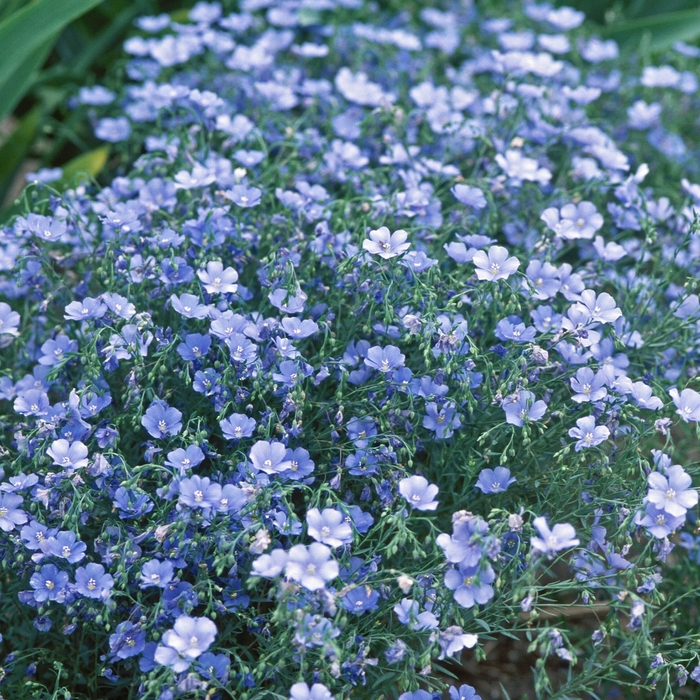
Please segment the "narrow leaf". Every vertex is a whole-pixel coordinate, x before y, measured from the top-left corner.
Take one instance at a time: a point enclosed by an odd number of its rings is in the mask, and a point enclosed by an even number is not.
[[[37,49],[54,37],[69,23],[99,3],[103,0],[37,0],[15,12],[0,23],[0,86],[8,81]],[[0,94],[0,113],[3,113],[3,105],[7,104],[5,96]]]
[[[622,44],[638,45],[643,41],[648,41],[648,49],[653,50],[659,50],[667,47],[678,41],[691,41],[700,36],[700,9],[693,9],[656,15],[618,23],[604,31],[605,38],[612,38]]]
[[[0,149],[0,202],[3,201],[12,183],[15,173],[24,159],[33,141],[41,120],[42,110],[41,106],[37,106],[25,115]]]
[[[80,75],[88,71],[90,67],[116,43],[119,38],[131,25],[134,18],[143,8],[139,3],[128,6],[110,21],[106,29],[91,41],[83,52],[76,59],[71,67],[74,74]]]
[[[60,180],[52,184],[55,188],[61,190],[78,184],[82,181],[98,175],[105,165],[108,159],[110,151],[110,145],[104,145],[86,153],[81,154],[73,159],[63,166],[63,174]]]
[[[52,36],[43,44],[34,49],[17,68],[13,73],[5,74],[0,70],[0,119],[12,112],[22,98],[29,90],[36,79],[42,66],[51,50],[56,36]]]

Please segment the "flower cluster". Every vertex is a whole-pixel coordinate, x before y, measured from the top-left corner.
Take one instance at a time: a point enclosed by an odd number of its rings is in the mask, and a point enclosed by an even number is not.
[[[682,138],[698,111],[697,50],[681,43],[652,66],[633,55],[617,70],[618,46],[591,34],[579,11],[526,2],[510,17],[487,17],[465,1],[388,17],[360,0],[245,0],[229,15],[218,2],[198,2],[181,22],[168,15],[140,18],[125,46],[124,72],[78,92],[75,112],[112,151],[114,166],[100,186],[83,184],[58,192],[54,173],[40,172],[22,198],[26,208],[0,229],[0,561],[3,599],[13,626],[3,638],[9,697],[24,692],[25,672],[56,688],[53,652],[72,646],[71,697],[341,700],[373,694],[406,700],[477,698],[488,689],[444,682],[466,660],[488,656],[493,642],[527,632],[543,660],[534,667],[536,693],[549,693],[548,654],[569,665],[557,694],[613,694],[622,659],[646,691],[700,664],[689,590],[697,580],[695,425],[700,419],[700,330],[697,148]],[[575,621],[591,613],[601,625],[594,633]],[[691,556],[667,557],[679,540]]]

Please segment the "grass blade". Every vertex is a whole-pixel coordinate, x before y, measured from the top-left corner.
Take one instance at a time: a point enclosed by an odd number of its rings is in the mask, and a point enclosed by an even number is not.
[[[644,40],[648,40],[648,49],[653,50],[659,50],[667,47],[678,41],[691,41],[700,36],[700,8],[675,12],[671,12],[618,23],[603,32],[605,37],[614,39],[621,44],[626,44],[631,46],[638,45]]]
[[[0,120],[13,110],[35,81],[41,68],[50,52],[56,37],[52,36],[43,44],[33,50],[18,67],[14,72],[4,75],[0,71]]]
[[[39,127],[43,110],[41,106],[38,105],[25,115],[0,149],[0,202],[3,201],[12,182],[14,174],[25,158]]]
[[[53,40],[65,26],[85,12],[99,4],[103,0],[38,0],[20,9],[0,23],[0,86],[14,84],[15,91],[0,89],[0,116],[7,114],[17,103],[24,93],[17,91],[21,88],[26,91],[29,85],[28,77],[36,67],[37,52],[48,44],[53,45]],[[12,76],[22,72],[26,73],[25,80],[13,80]],[[28,64],[33,70],[27,70]]]
[[[73,159],[63,166],[63,177],[59,180],[51,185],[57,189],[62,190],[80,183],[80,182],[97,176],[107,162],[110,151],[110,145],[104,145],[86,153],[80,155]]]

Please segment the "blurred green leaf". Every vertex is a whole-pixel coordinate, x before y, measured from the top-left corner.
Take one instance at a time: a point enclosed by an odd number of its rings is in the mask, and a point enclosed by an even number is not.
[[[182,23],[186,23],[189,19],[189,14],[190,10],[186,8],[181,8],[183,9],[176,10],[169,13],[172,21]]]
[[[25,0],[0,0],[0,20],[2,20],[23,5],[26,4]]]
[[[650,50],[659,50],[667,47],[678,41],[691,41],[700,36],[700,8],[687,10],[656,15],[617,23],[603,31],[604,37],[616,40],[621,44],[634,47],[643,43]]]
[[[86,179],[93,178],[99,174],[107,162],[110,151],[110,145],[105,145],[80,155],[73,159],[63,166],[63,174],[60,180],[52,184],[55,188],[61,190],[78,184]]]
[[[556,0],[555,6],[571,6],[578,10],[583,11],[588,19],[599,24],[606,24],[611,28],[616,28],[624,22],[634,20],[694,9],[698,8],[698,0],[637,0]]]
[[[54,35],[30,53],[14,72],[6,73],[0,69],[0,119],[12,111],[34,83],[57,37]]]
[[[110,20],[103,32],[93,38],[71,67],[75,73],[81,75],[90,69],[90,66],[94,63],[113,46],[118,43],[120,38],[128,29],[137,15],[144,13],[144,3],[134,2],[125,8]]]
[[[13,84],[14,92],[3,87],[0,91],[0,118],[8,113],[17,104],[23,93],[17,90],[28,88],[30,81],[13,80],[12,77],[23,71],[27,77],[32,71],[26,68],[27,61],[36,70],[37,52],[52,41],[65,26],[85,12],[99,4],[103,0],[35,0],[34,2],[13,13],[0,23],[0,86]]]
[[[631,19],[642,18],[681,11],[695,9],[699,6],[697,0],[663,0],[663,3],[658,0],[632,0],[628,4],[624,11],[624,17]]]
[[[25,115],[0,149],[0,202],[3,201],[12,183],[16,171],[25,158],[41,122],[43,109],[39,104]]]

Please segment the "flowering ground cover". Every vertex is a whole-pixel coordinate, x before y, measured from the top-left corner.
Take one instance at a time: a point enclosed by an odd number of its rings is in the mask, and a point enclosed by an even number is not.
[[[219,698],[288,700],[693,697],[700,681],[698,493],[699,354],[700,148],[690,139],[700,103],[696,73],[700,49],[681,42],[649,63],[594,35],[577,10],[525,3],[491,17],[462,2],[393,14],[361,0],[245,0],[235,8],[200,1],[182,23],[164,15],[139,18],[122,67],[101,84],[82,87],[69,104],[112,151],[108,179],[77,183],[58,168],[38,171],[0,235],[0,450],[0,620],[4,658],[0,690],[10,698]],[[531,667],[512,692],[479,674],[503,643],[518,647]]]

